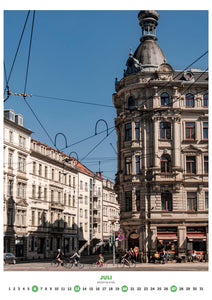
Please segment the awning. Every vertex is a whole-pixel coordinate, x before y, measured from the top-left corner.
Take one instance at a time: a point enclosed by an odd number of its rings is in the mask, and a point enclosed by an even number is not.
[[[166,240],[177,241],[178,238],[177,235],[157,235],[157,239],[160,240]]]
[[[206,241],[206,236],[204,235],[191,234],[187,234],[187,237],[189,241],[199,241],[197,240],[202,241]]]

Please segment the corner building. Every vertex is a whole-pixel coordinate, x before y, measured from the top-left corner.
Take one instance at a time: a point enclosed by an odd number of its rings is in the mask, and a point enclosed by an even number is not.
[[[139,11],[138,17],[142,32],[140,44],[134,53],[130,52],[123,78],[119,82],[116,78],[115,85],[116,93],[113,94],[113,102],[117,112],[115,123],[117,133],[118,167],[115,186],[120,205],[120,226],[124,233],[124,239],[121,244],[121,250],[138,245],[140,254],[144,262],[148,262],[152,254],[164,248],[180,256],[190,254],[194,250],[202,254],[208,253],[208,73],[197,69],[190,69],[186,71],[176,71],[167,62],[164,54],[157,43],[156,30],[158,23],[159,15],[156,10]]]

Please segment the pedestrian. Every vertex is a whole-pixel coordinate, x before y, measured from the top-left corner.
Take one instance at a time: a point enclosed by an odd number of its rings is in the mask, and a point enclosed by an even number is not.
[[[162,264],[165,264],[166,257],[167,255],[165,249],[163,249],[162,256]]]
[[[134,248],[135,258],[136,262],[137,261],[139,250],[139,249],[136,245]]]

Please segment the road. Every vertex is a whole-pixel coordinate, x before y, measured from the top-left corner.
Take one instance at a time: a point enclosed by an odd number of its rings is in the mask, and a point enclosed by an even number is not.
[[[10,264],[6,264],[4,267],[4,271],[64,271],[68,272],[79,271],[101,271],[105,270],[110,271],[208,271],[208,263],[203,262],[199,263],[200,262],[194,263],[181,263],[153,264],[145,263],[141,264],[137,264],[135,268],[131,267],[126,267],[128,266],[123,267],[117,264],[116,263],[113,267],[113,263],[109,261],[104,267],[96,267],[92,264],[87,264],[85,263],[83,268],[79,270],[79,268],[74,266],[73,268],[69,269],[62,266],[56,267],[57,266],[52,266],[50,262],[39,262],[19,263],[14,265]]]

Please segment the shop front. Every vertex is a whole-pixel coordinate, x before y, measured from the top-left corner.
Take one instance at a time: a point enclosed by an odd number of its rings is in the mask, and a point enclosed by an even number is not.
[[[187,254],[188,256],[193,254],[194,253],[199,256],[204,256],[206,253],[206,227],[187,227]]]
[[[178,244],[177,227],[158,227],[157,230],[157,252],[162,253],[163,249],[164,250],[170,253],[170,255],[174,255],[177,254]]]

